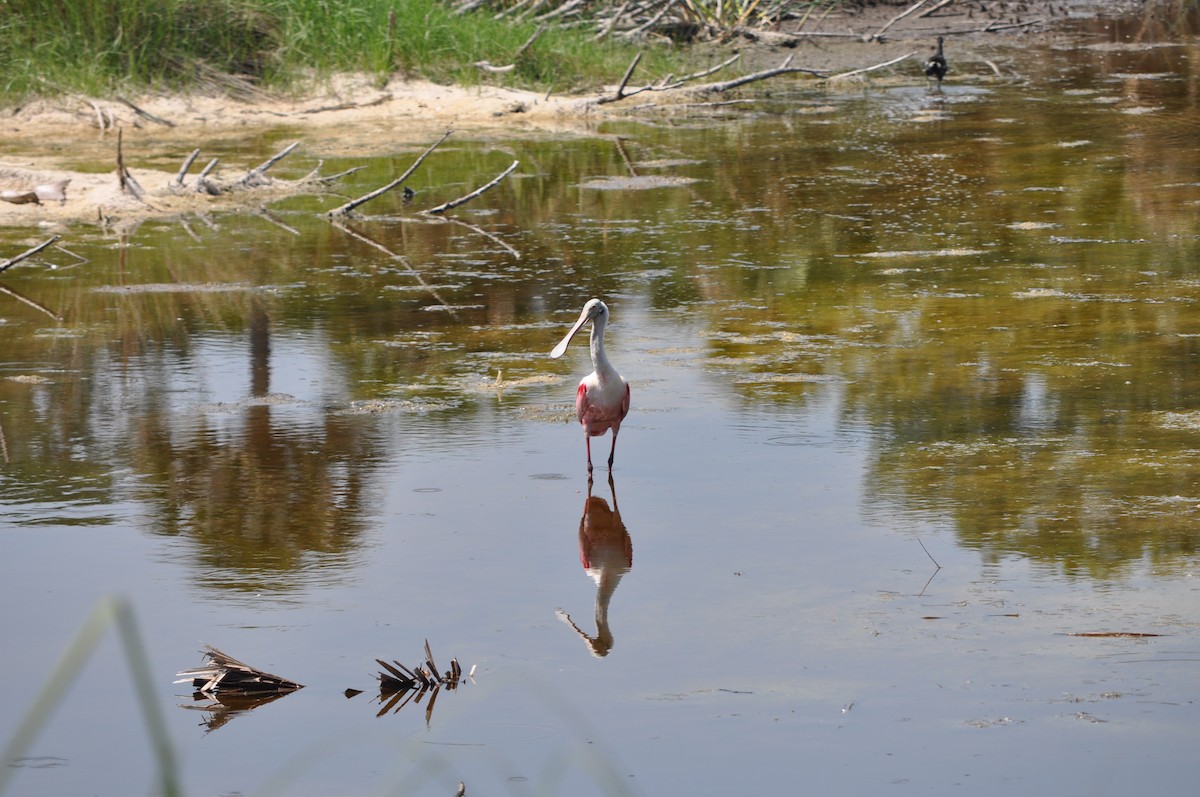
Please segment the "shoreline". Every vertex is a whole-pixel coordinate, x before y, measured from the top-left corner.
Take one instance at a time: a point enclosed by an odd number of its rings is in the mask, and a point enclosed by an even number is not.
[[[297,181],[276,180],[262,188],[211,195],[193,190],[200,169],[213,157],[222,159],[214,181],[230,185],[258,163],[240,162],[221,148],[244,150],[242,139],[269,134],[301,142],[300,151],[337,152],[339,157],[366,157],[426,146],[448,130],[508,138],[532,135],[592,134],[604,120],[674,113],[698,83],[717,82],[777,67],[790,55],[793,66],[833,75],[902,59],[888,70],[847,79],[894,83],[924,82],[920,64],[931,49],[933,33],[969,24],[986,28],[991,12],[973,13],[981,4],[969,0],[952,15],[892,23],[905,5],[871,5],[847,8],[826,27],[871,32],[892,24],[882,41],[866,41],[857,33],[779,43],[789,33],[773,33],[772,42],[740,40],[735,44],[691,44],[699,62],[707,58],[715,66],[736,53],[739,62],[679,89],[632,94],[657,76],[637,76],[621,102],[596,103],[601,96],[616,95],[617,85],[607,87],[604,95],[570,96],[491,86],[444,86],[421,80],[393,79],[383,86],[371,75],[341,75],[312,83],[310,92],[294,98],[261,94],[247,101],[221,96],[152,94],[101,99],[70,95],[32,101],[19,108],[0,111],[0,191],[24,192],[69,178],[65,200],[22,205],[0,200],[0,227],[38,227],[60,232],[71,223],[101,223],[169,216],[200,210],[228,210],[299,192]],[[1001,75],[996,61],[1016,44],[1053,37],[1067,16],[1051,16],[1055,5],[1035,1],[1024,14],[1031,21],[993,32],[961,31],[947,44],[953,82],[977,84],[1020,77]],[[122,191],[117,175],[118,129],[126,168],[146,193],[142,201]],[[172,185],[187,153],[201,149],[184,190]],[[1113,11],[1110,3],[1088,3],[1081,7],[1095,17]],[[784,76],[757,84],[770,89],[773,80],[795,80]]]

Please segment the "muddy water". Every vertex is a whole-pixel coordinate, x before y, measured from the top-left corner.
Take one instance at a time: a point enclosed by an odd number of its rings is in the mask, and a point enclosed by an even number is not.
[[[118,592],[135,608],[188,794],[450,794],[461,779],[470,793],[726,794],[805,787],[826,793],[1172,793],[1193,782],[1200,649],[1200,398],[1200,119],[1196,38],[1132,47],[1120,26],[1063,47],[1009,53],[1024,78],[996,81],[977,63],[939,93],[917,83],[785,93],[736,114],[626,123],[559,140],[447,143],[415,176],[413,204],[387,198],[347,232],[318,218],[338,197],[306,197],[272,205],[268,213],[146,223],[124,234],[72,228],[53,269],[20,265],[2,276],[0,620],[4,641],[0,738],[6,739],[95,601]],[[108,635],[12,780],[11,794],[141,793],[155,768],[120,645]],[[610,482],[603,468],[590,488],[570,401],[589,362],[582,342],[557,362],[546,356],[591,295],[610,303],[609,354],[634,387]],[[203,642],[308,687],[242,714],[205,711],[171,675],[199,663]],[[438,659],[476,667],[473,681],[399,708],[379,703],[375,658],[419,664],[426,638]],[[440,223],[412,212],[466,192],[516,159],[522,166],[507,183]],[[372,164],[345,193],[376,185],[407,167],[418,148]],[[3,250],[20,250],[38,231],[8,231]]]

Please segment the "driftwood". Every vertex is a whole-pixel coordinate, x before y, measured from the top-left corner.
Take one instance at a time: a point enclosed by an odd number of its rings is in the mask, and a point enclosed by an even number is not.
[[[786,74],[808,74],[820,77],[825,77],[823,72],[803,67],[792,67],[790,64],[793,56],[789,55],[779,67],[754,73],[726,81],[705,84],[688,88],[689,92],[699,94],[719,93],[754,82]]]
[[[900,62],[909,58],[917,54],[917,51],[912,51],[900,56],[881,63],[828,77],[827,80],[831,81],[869,72],[884,68]]]
[[[61,236],[54,235],[45,241],[12,258],[0,262],[0,273],[2,273],[14,265],[33,256],[60,240]]]
[[[516,68],[516,63],[524,54],[545,31],[545,26],[539,25],[535,31],[517,51],[514,55],[511,63],[504,66],[495,66],[486,61],[475,61],[473,65],[482,70],[494,73],[506,73],[511,71]]]
[[[123,104],[135,112],[138,116],[159,124],[169,127],[176,127],[175,123],[153,114],[141,108],[122,96],[118,95],[116,99]]]
[[[427,214],[440,214],[455,207],[459,206],[481,195],[495,186],[509,174],[519,165],[519,161],[514,160],[506,170],[485,185],[466,195],[455,200],[450,201],[429,209],[423,212]]]
[[[296,149],[300,144],[297,140],[258,166],[252,169],[237,183],[237,187],[244,188],[257,187],[268,184],[270,180],[265,176],[265,172]]]
[[[117,164],[117,172],[119,184],[121,191],[129,194],[139,201],[144,202],[144,190],[125,166],[123,155],[123,129],[118,129]]]
[[[182,188],[184,184],[184,180],[188,171],[201,152],[200,148],[195,148],[185,160],[171,185],[178,188]]]
[[[361,103],[349,102],[303,110],[301,113],[306,114],[313,114],[334,111],[338,111],[372,107],[380,105],[392,99],[393,95],[388,92],[373,100]]]
[[[417,169],[421,162],[452,134],[453,130],[448,130],[438,141],[433,144],[399,177],[382,187],[327,212],[327,218],[335,218],[345,216],[358,207],[367,202],[384,194],[402,184]]]

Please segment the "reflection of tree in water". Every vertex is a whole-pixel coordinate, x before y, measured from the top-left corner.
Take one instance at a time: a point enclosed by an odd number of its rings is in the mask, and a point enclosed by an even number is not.
[[[249,318],[252,399],[238,410],[245,418],[241,434],[219,437],[204,428],[180,444],[170,444],[170,429],[166,425],[148,435],[160,442],[154,447],[163,478],[147,496],[156,509],[157,527],[192,538],[198,546],[193,553],[205,574],[216,571],[218,584],[254,591],[291,582],[277,578],[309,563],[314,554],[341,556],[352,550],[363,529],[369,464],[380,460],[379,447],[367,427],[351,418],[324,415],[324,426],[318,430],[303,426],[292,430],[272,421],[273,400],[270,391],[270,319],[260,304],[254,303]]]
[[[594,611],[596,635],[590,635],[578,626],[567,613],[560,609],[556,613],[561,620],[575,630],[596,657],[607,656],[613,644],[613,636],[608,620],[609,603],[622,578],[632,567],[632,545],[631,538],[622,520],[616,498],[614,481],[610,472],[608,481],[612,498],[612,508],[603,498],[591,496],[592,478],[588,478],[588,490],[579,530],[580,561],[588,575],[592,577],[597,586]]]

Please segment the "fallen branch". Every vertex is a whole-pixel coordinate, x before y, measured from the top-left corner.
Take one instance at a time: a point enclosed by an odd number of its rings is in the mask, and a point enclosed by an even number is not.
[[[134,111],[139,116],[156,123],[169,127],[176,127],[175,123],[153,114],[141,108],[122,96],[118,95],[116,99]]]
[[[453,130],[447,130],[439,140],[433,144],[399,177],[382,187],[327,212],[326,217],[333,218],[347,215],[356,208],[365,203],[384,194],[402,184],[418,167],[426,157],[452,134]]]
[[[200,148],[195,148],[185,160],[177,174],[176,178],[171,185],[175,187],[182,188],[184,184],[184,180],[188,171],[200,153]]]
[[[128,193],[139,201],[144,202],[144,191],[126,167],[123,158],[123,129],[118,129],[117,171],[120,189],[124,193]]]
[[[882,37],[885,32],[896,23],[916,11],[925,4],[929,0],[916,0],[918,1],[902,12],[893,17],[878,30],[872,34],[864,35],[861,39],[865,42],[878,41],[882,41]]]
[[[633,96],[625,94],[625,89],[633,73],[642,57],[643,53],[640,50],[635,56],[626,71],[614,94],[609,96],[602,97],[596,100],[596,104],[602,104],[621,100],[626,96]]]
[[[839,74],[828,77],[827,80],[831,81],[873,71],[884,68],[907,59],[917,54],[917,51],[910,51],[910,52],[885,62]]]
[[[199,175],[194,189],[199,193],[203,193],[214,196],[221,194],[221,188],[206,179],[209,173],[215,168],[220,159],[213,157],[204,168]]]
[[[297,141],[286,147],[278,153],[250,171],[239,181],[238,185],[242,187],[254,187],[264,185],[268,180],[265,176],[265,172],[274,165],[292,152],[301,143]]]
[[[786,74],[809,74],[819,77],[825,77],[825,74],[817,70],[801,67],[795,67],[789,66],[793,56],[789,55],[779,67],[762,71],[727,81],[705,84],[687,89],[691,92],[699,94],[720,93],[750,83]]]
[[[2,273],[14,265],[38,253],[53,244],[62,237],[58,235],[53,235],[50,239],[12,258],[0,262],[0,273]]]
[[[933,14],[944,7],[953,3],[956,0],[940,0],[940,2],[918,14],[916,18],[919,19],[927,17]]]
[[[378,106],[392,99],[392,94],[386,93],[371,101],[362,103],[350,102],[341,103],[339,104],[308,109],[301,111],[304,114],[313,114]]]
[[[505,177],[513,171],[519,164],[519,160],[514,160],[510,166],[503,172],[487,184],[476,190],[464,196],[425,211],[426,214],[440,214],[455,207],[459,206],[481,195],[499,183]]]
[[[0,293],[8,295],[27,305],[44,313],[56,321],[60,322],[63,321],[63,317],[55,313],[39,303],[20,294],[3,285],[0,285]],[[5,460],[7,463],[7,452],[5,452]]]

